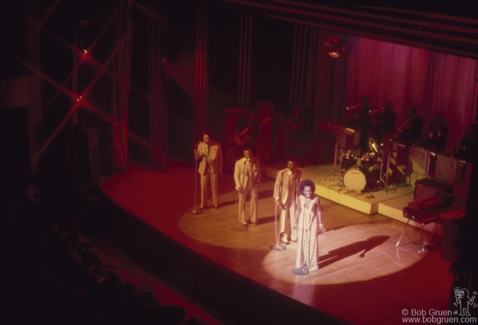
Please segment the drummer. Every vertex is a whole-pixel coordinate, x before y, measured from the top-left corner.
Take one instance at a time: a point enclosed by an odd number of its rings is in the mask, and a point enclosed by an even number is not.
[[[344,126],[358,130],[361,130],[359,143],[358,144],[358,148],[360,151],[360,157],[368,150],[368,134],[367,130],[371,128],[370,112],[372,108],[368,102],[368,98],[365,94],[360,97],[360,103],[352,107],[357,109],[354,118],[344,123]]]

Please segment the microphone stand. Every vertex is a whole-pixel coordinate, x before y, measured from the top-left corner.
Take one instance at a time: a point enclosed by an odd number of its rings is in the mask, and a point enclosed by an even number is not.
[[[195,191],[194,206],[189,212],[194,215],[197,215],[202,213],[203,211],[197,205],[197,189],[198,167],[199,161],[195,159]]]
[[[380,176],[378,184],[378,186],[379,190],[383,183],[385,189],[387,195],[388,193],[389,188],[388,183],[388,175],[390,163],[391,154],[390,153],[390,149],[385,143],[385,146],[387,146],[387,150],[382,151],[382,159],[380,171]],[[385,174],[383,170],[384,166],[384,159],[385,155],[387,157],[387,161],[385,171]]]
[[[275,204],[275,231],[276,241],[276,245],[273,246],[273,249],[277,251],[282,251],[286,249],[286,246],[284,245],[280,245],[279,243],[279,239],[278,232],[281,230],[279,229],[278,231],[277,225],[277,201]]]

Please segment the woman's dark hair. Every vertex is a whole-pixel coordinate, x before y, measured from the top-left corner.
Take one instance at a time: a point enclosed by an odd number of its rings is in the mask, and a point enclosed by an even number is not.
[[[314,182],[312,180],[308,179],[305,179],[301,181],[298,186],[298,190],[300,195],[304,195],[303,191],[306,186],[310,186],[312,189],[314,193],[316,188],[316,187]]]

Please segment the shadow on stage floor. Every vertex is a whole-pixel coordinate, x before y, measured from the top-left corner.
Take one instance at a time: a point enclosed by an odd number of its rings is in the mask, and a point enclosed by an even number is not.
[[[237,222],[237,198],[232,175],[226,174],[219,179],[219,209],[210,208],[197,215],[187,212],[195,206],[194,183],[194,167],[184,163],[173,163],[169,174],[163,174],[141,167],[135,167],[102,180],[90,195],[90,203],[98,214],[98,221],[117,246],[146,269],[217,319],[225,323],[240,324],[337,324],[348,322],[355,324],[403,324],[401,310],[426,309],[447,310],[451,279],[448,269],[450,263],[442,258],[439,252],[419,252],[416,242],[420,237],[419,231],[411,226],[407,233],[407,240],[397,249],[396,244],[403,229],[403,223],[377,214],[369,215],[320,197],[324,224],[328,231],[319,235],[319,270],[304,276],[291,273],[295,265],[296,245],[291,243],[283,252],[270,249],[277,241],[275,208],[272,196],[274,180],[264,176],[259,188],[259,224],[242,232],[234,231],[233,227]]]

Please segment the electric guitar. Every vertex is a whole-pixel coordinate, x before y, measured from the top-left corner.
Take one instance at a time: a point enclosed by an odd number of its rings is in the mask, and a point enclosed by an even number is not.
[[[237,131],[235,133],[234,138],[234,142],[237,146],[242,147],[247,141],[251,139],[250,134],[257,128],[262,126],[263,124],[268,122],[271,118],[272,117],[267,117],[261,120],[261,122],[255,126],[250,128],[248,127],[244,128],[241,132]]]

